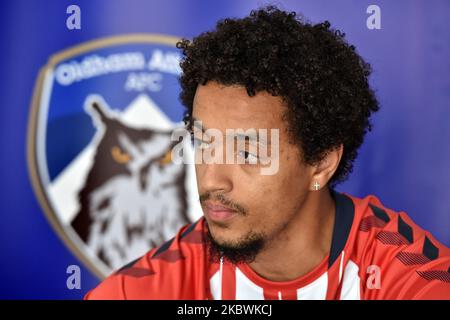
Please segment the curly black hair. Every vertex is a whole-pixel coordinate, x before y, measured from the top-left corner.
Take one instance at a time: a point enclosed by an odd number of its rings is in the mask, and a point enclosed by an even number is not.
[[[344,32],[331,28],[328,20],[318,24],[312,24],[294,12],[285,12],[272,5],[251,11],[249,16],[239,19],[226,18],[218,21],[215,30],[202,33],[191,41],[187,39],[183,39],[177,43],[177,48],[182,49],[180,84],[181,88],[180,101],[186,107],[185,122],[188,126],[192,121],[193,102],[197,86],[212,80],[224,85],[240,85],[245,87],[249,96],[254,96],[257,92],[266,91],[274,96],[280,96],[287,106],[283,119],[287,122],[290,142],[299,144],[304,162],[313,166],[325,157],[327,153],[343,144],[344,150],[340,164],[328,184],[332,187],[346,179],[353,168],[353,163],[367,131],[371,130],[370,115],[379,109],[378,102],[367,81],[372,69],[356,51],[354,46],[346,42]]]

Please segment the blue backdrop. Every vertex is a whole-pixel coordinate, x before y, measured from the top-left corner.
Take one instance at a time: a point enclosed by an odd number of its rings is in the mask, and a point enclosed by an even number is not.
[[[102,1],[31,1],[1,1],[0,20],[1,45],[0,56],[0,168],[1,176],[0,209],[1,213],[0,232],[0,298],[50,298],[79,299],[99,281],[72,253],[57,236],[44,215],[31,186],[27,164],[26,147],[28,120],[33,89],[39,70],[54,53],[89,40],[121,34],[138,33],[153,33],[190,38],[205,30],[213,28],[219,18],[245,16],[252,9],[267,2],[230,0],[222,1],[148,1],[144,0]],[[337,189],[358,196],[373,194],[379,197],[386,206],[407,212],[417,223],[434,234],[442,242],[450,246],[450,125],[450,2],[446,0],[420,1],[381,1],[347,0],[339,1],[272,1],[288,11],[301,12],[314,23],[328,19],[333,26],[344,31],[348,40],[356,46],[359,52],[373,67],[372,85],[376,90],[382,109],[373,119],[374,129],[367,137],[350,179]],[[66,267],[72,264],[81,265],[81,290],[69,290],[66,285]],[[66,7],[76,3],[81,9],[81,30],[67,30],[66,25]],[[366,27],[367,7],[375,3],[381,8],[381,30],[370,30]]]

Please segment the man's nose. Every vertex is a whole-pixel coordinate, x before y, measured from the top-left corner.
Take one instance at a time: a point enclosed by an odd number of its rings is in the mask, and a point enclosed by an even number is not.
[[[202,194],[206,192],[212,192],[210,193],[219,192],[226,193],[230,192],[233,188],[232,177],[232,166],[224,164],[201,164],[196,166],[198,183],[199,187],[199,193]]]

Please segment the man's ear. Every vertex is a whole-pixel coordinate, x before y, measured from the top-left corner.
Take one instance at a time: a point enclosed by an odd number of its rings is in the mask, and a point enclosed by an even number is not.
[[[315,168],[313,172],[312,179],[310,186],[310,190],[317,190],[327,185],[329,181],[337,169],[341,160],[343,154],[344,148],[343,143],[337,147],[328,151],[324,158],[314,166]]]

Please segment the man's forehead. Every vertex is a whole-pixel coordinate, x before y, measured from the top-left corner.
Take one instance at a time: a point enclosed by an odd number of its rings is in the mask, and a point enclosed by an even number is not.
[[[245,108],[255,103],[255,99],[250,98],[247,93],[245,87],[239,86],[226,86],[213,82],[209,82],[205,85],[199,85],[197,88],[194,100],[194,108],[201,109],[207,109],[211,107],[228,107],[232,106],[235,108],[241,108],[245,110]]]
[[[238,128],[270,128],[274,126],[279,127],[279,123],[281,119],[281,114],[285,109],[281,98],[273,96],[266,92],[258,92],[254,97],[249,97],[244,86],[226,86],[215,83],[203,85],[198,85],[193,107],[193,117],[199,120],[203,121],[204,126],[211,126],[226,125]]]

